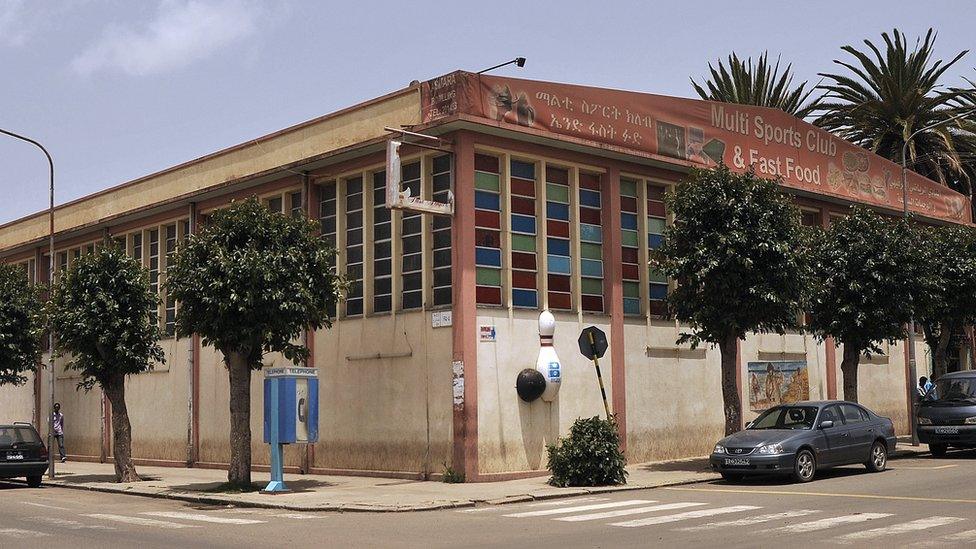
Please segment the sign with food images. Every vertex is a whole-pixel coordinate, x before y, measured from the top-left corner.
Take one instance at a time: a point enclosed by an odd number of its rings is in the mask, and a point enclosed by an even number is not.
[[[754,169],[760,177],[779,178],[790,188],[898,210],[902,209],[903,197],[900,166],[778,109],[697,100],[601,88],[455,72],[421,84],[422,119],[425,123],[451,116],[483,118],[485,122],[539,135],[556,134],[563,139],[688,166],[713,167],[722,162],[738,172]],[[959,222],[972,221],[968,198],[920,175],[908,172],[909,209],[924,216]]]

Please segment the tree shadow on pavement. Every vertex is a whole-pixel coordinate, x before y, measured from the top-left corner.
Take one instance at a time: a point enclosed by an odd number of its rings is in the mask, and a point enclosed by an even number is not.
[[[712,472],[708,458],[697,458],[691,459],[662,462],[649,463],[636,466],[637,470],[653,472],[693,472],[697,473],[704,472]]]
[[[108,483],[121,485],[126,483],[117,483],[115,474],[84,474],[62,473],[57,473],[56,479],[66,484]],[[151,481],[159,481],[158,477],[140,474],[140,482]],[[48,479],[45,475],[44,480]]]
[[[290,493],[305,493],[314,492],[320,489],[338,486],[334,483],[310,479],[299,479],[285,479],[285,483]],[[226,483],[222,482],[209,482],[205,483],[197,483],[169,486],[168,488],[173,491],[219,493],[241,493],[240,491],[230,492],[219,489]],[[257,488],[254,493],[266,487],[266,483],[260,482],[253,483]]]

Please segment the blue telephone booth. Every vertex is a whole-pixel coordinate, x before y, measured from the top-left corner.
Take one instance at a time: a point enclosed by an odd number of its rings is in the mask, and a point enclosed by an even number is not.
[[[270,444],[271,460],[271,481],[263,492],[274,493],[287,491],[283,478],[283,445],[295,443],[310,443],[318,441],[318,370],[314,368],[294,367],[265,368],[264,397],[264,442]]]

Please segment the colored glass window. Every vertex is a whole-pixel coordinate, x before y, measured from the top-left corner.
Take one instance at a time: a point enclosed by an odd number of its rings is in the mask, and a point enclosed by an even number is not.
[[[475,179],[476,193],[483,195],[479,201],[476,194],[475,214],[476,236],[476,300],[478,304],[491,305],[502,305],[501,246],[500,223],[501,212],[500,203],[500,163],[497,157],[480,154],[475,154]],[[493,196],[489,201],[485,195]]]
[[[665,187],[648,182],[646,189],[647,214],[646,218],[647,228],[647,243],[649,253],[663,245],[663,235],[666,224],[666,211],[664,201]],[[650,268],[648,272],[649,304],[651,314],[665,314],[665,301],[668,290],[667,279],[660,273]]]
[[[580,172],[579,177],[580,250],[581,309],[585,312],[604,312],[603,285],[604,270],[602,249],[603,239],[601,208],[602,204],[600,175]]]
[[[531,226],[523,221],[525,216],[535,218],[537,190],[536,173],[536,164],[512,159],[510,163],[511,185],[511,211],[510,219],[512,228],[511,243],[513,259],[512,270],[512,304],[516,307],[536,308],[539,304],[538,299],[536,227],[534,222]],[[515,232],[516,223],[522,230]]]
[[[569,171],[565,168],[547,165],[546,171],[547,229],[546,249],[547,279],[548,286],[547,291],[548,305],[550,309],[572,310],[573,306],[571,286],[572,270],[569,211],[571,191],[569,184]]]

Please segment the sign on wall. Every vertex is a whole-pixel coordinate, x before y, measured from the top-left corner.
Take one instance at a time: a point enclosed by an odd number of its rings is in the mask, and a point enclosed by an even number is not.
[[[784,186],[901,211],[903,197],[900,166],[780,110],[609,89],[455,72],[421,84],[423,122],[459,115],[480,117],[500,126],[529,132],[555,134],[630,154],[696,167],[712,167],[722,162],[740,173],[753,167],[761,177],[782,178]],[[929,217],[968,222],[970,218],[969,198],[928,179],[909,171],[909,207],[913,211]]]
[[[482,325],[479,327],[480,341],[483,342],[492,342],[492,343],[496,341],[496,331],[494,325]]]
[[[780,404],[805,400],[809,399],[809,381],[806,361],[764,361],[760,362],[748,362],[747,369],[749,380],[749,406],[752,411],[760,412]]]

